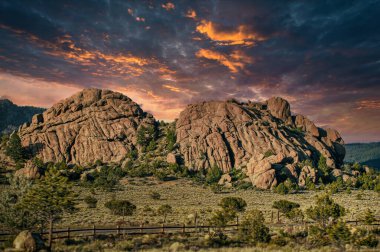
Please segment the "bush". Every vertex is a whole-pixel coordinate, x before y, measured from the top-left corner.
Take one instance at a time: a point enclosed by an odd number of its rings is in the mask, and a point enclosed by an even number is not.
[[[216,227],[221,228],[225,227],[230,221],[234,220],[236,216],[236,212],[232,210],[228,209],[223,209],[221,210],[215,210],[212,215],[212,216],[209,220],[209,224]]]
[[[96,208],[98,200],[94,197],[90,196],[86,196],[84,199],[84,202],[87,204],[88,208]]]
[[[159,200],[161,197],[160,193],[156,192],[152,192],[150,195],[151,198],[155,200]]]
[[[339,219],[338,218],[345,215],[345,208],[334,202],[329,196],[330,195],[324,194],[326,195],[319,196],[316,201],[316,206],[308,208],[306,211],[307,216],[312,219],[318,222],[324,226],[330,218],[333,220]]]
[[[271,150],[269,150],[264,153],[264,158],[265,158],[275,155],[275,153]]]
[[[228,197],[224,198],[220,201],[219,206],[226,210],[230,210],[238,212],[244,212],[246,208],[247,204],[245,200],[239,197]]]
[[[297,203],[285,200],[279,200],[274,202],[272,207],[279,210],[282,213],[286,214],[293,210],[294,209],[298,208],[301,206]]]
[[[165,224],[166,220],[167,215],[172,213],[173,211],[172,207],[170,205],[166,204],[163,204],[165,205],[162,205],[157,209],[157,213],[160,215],[164,216],[164,221],[163,221]]]
[[[222,171],[220,169],[216,164],[209,169],[208,170],[206,176],[206,183],[211,184],[217,183],[220,179],[222,175]]]
[[[138,144],[143,147],[143,149],[147,148],[148,146],[149,145],[156,140],[157,134],[156,128],[155,126],[151,126],[145,127],[146,126],[141,126],[137,132],[137,144]],[[156,143],[151,144],[153,145],[154,144]],[[150,146],[152,147],[154,146]]]
[[[359,246],[359,247],[362,246],[373,248],[377,247],[377,246],[379,242],[375,235],[371,234],[366,230],[362,229],[359,229],[355,231],[352,236],[354,245]]]
[[[92,183],[95,188],[98,188],[109,191],[113,190],[118,184],[119,186],[119,181],[125,174],[120,167],[110,167],[105,165],[100,168],[100,171],[92,173],[93,179]]]
[[[369,209],[367,209],[364,213],[362,217],[362,220],[365,224],[369,225],[376,221],[375,215],[374,215],[373,211],[372,211]]]
[[[337,245],[339,247],[350,241],[351,235],[350,231],[347,226],[346,223],[342,221],[338,221],[338,222],[327,227],[327,233],[331,241]]]
[[[110,210],[111,210],[112,214],[117,215],[128,216],[133,215],[136,210],[136,206],[132,203],[130,201],[124,200],[119,200],[113,199],[107,202],[106,202],[104,206]]]
[[[292,193],[298,191],[298,185],[294,183],[289,179],[287,179],[287,180],[282,183],[281,183],[276,187],[274,191],[279,194],[285,195],[286,194]]]
[[[176,142],[176,137],[175,130],[173,129],[168,129],[166,136],[166,139],[167,143],[166,147],[169,152],[173,150],[174,148],[174,146]]]
[[[325,178],[329,177],[329,176],[331,169],[331,168],[327,166],[326,158],[322,155],[321,154],[318,162],[318,169],[321,173],[321,175]]]
[[[239,235],[242,240],[254,244],[258,242],[268,243],[270,240],[269,228],[264,224],[264,216],[262,212],[258,210],[252,210],[247,214],[245,215],[243,220],[239,228]]]

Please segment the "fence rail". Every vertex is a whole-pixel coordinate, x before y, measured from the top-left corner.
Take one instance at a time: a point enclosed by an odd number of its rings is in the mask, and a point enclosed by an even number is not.
[[[208,225],[171,225],[173,224],[165,225],[145,226],[142,224],[139,226],[107,226],[97,227],[97,226],[78,228],[60,228],[52,230],[53,240],[62,239],[68,239],[78,237],[95,237],[101,235],[133,235],[179,233],[196,233],[209,232],[213,229],[219,228],[218,226]],[[279,222],[277,223],[268,223],[267,225],[271,227],[298,227],[307,226],[316,222],[290,223],[283,223]],[[17,235],[16,233],[6,232],[0,232],[0,242],[8,240],[13,236]],[[239,225],[238,220],[235,224],[230,224],[223,227],[224,231],[230,232],[238,229]],[[362,221],[358,220],[350,220],[345,222],[356,225],[362,225]],[[49,233],[46,229],[42,232],[39,233],[45,238]],[[380,226],[380,220],[377,220],[369,226]]]

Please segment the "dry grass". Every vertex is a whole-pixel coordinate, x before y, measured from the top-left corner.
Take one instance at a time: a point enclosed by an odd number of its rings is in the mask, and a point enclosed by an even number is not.
[[[224,197],[231,196],[242,197],[248,203],[248,210],[255,208],[265,212],[267,219],[269,222],[272,209],[272,205],[274,201],[282,199],[298,202],[304,210],[314,203],[315,197],[322,192],[308,191],[296,194],[284,195],[280,195],[269,191],[247,190],[231,191],[227,193],[216,194],[212,192],[210,188],[195,184],[191,181],[186,179],[181,179],[173,181],[163,182],[158,181],[153,178],[129,178],[121,181],[122,185],[120,190],[113,192],[96,191],[94,197],[98,198],[98,203],[97,208],[93,209],[87,208],[86,204],[83,202],[83,198],[88,195],[92,195],[89,189],[82,187],[75,187],[79,194],[78,203],[78,207],[79,211],[73,214],[64,216],[59,226],[87,226],[95,224],[99,226],[108,225],[116,225],[116,222],[123,220],[123,217],[111,215],[108,209],[104,208],[104,203],[114,197],[121,199],[129,200],[137,206],[137,212],[132,216],[125,217],[125,222],[133,224],[138,224],[143,222],[146,224],[154,224],[162,222],[163,217],[158,215],[156,209],[163,204],[170,204],[173,208],[173,213],[167,217],[167,223],[176,223],[178,224],[189,223],[194,220],[190,215],[198,214],[198,224],[206,223],[213,209],[217,208],[218,202]],[[343,192],[333,195],[334,200],[349,210],[346,219],[357,219],[365,209],[369,208],[375,212],[378,217],[380,213],[380,207],[379,194],[372,191],[359,191],[354,191],[350,194]],[[151,192],[157,192],[161,194],[161,200],[155,200],[150,197]],[[154,211],[147,211],[143,209],[149,207]],[[357,194],[361,194],[362,199],[358,199]]]

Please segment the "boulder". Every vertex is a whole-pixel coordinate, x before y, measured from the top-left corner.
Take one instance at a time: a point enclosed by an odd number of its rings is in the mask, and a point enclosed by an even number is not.
[[[218,182],[219,185],[225,185],[226,183],[230,183],[232,179],[230,175],[228,174],[223,174]]]
[[[282,120],[285,122],[288,122],[291,115],[290,106],[290,104],[285,100],[280,97],[272,97],[266,102],[267,104],[267,108],[271,113],[273,116]]]
[[[331,175],[336,178],[341,177],[342,177],[343,173],[342,170],[338,169],[334,169],[331,171]]]
[[[30,160],[28,160],[25,165],[24,168],[22,168],[16,171],[14,174],[17,177],[24,177],[28,179],[37,179],[41,177],[41,174],[37,166]]]
[[[44,248],[44,243],[42,239],[38,234],[34,234],[31,232],[27,230],[26,230],[19,233],[13,242],[13,247],[18,250],[30,252],[38,251]]]
[[[317,179],[317,171],[313,168],[309,166],[305,166],[303,167],[302,168],[300,174],[298,178],[298,185],[302,187],[303,187],[307,184],[306,183],[308,177],[310,181],[314,183],[316,183]]]
[[[20,129],[19,133],[23,146],[27,148],[45,162],[51,161],[56,162],[64,160],[69,163],[83,165],[94,164],[98,159],[104,163],[114,162],[119,164],[126,156],[137,144],[137,132],[140,127],[144,127],[156,125],[153,116],[143,111],[139,105],[123,94],[107,90],[93,89],[86,89],[69,98],[59,102],[41,114],[35,115],[31,124]]]
[[[178,156],[174,153],[168,153],[166,161],[168,162],[166,163],[173,164],[178,164]]]
[[[175,242],[171,244],[169,248],[169,252],[176,252],[181,251],[185,249],[185,245],[179,242]]]

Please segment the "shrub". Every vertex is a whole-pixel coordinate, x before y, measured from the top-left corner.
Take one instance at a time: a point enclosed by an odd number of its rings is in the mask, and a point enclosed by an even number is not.
[[[361,247],[359,246],[363,246],[373,248],[377,247],[377,246],[379,242],[375,235],[371,234],[366,230],[362,229],[358,229],[352,234],[354,246],[355,245]]]
[[[289,189],[283,184],[285,183],[280,183],[280,184],[276,186],[275,191],[276,193],[284,195],[289,193]]]
[[[151,142],[156,140],[157,134],[156,128],[155,126],[151,126],[145,127],[146,126],[141,126],[137,132],[137,143],[145,149]]]
[[[275,155],[275,153],[271,150],[267,150],[264,154],[264,158],[265,158]]]
[[[239,231],[239,235],[241,239],[250,243],[255,244],[258,242],[263,242],[265,243],[270,241],[270,238],[269,229],[264,223],[264,216],[262,212],[258,210],[252,210],[244,216],[244,218],[240,226]]]
[[[107,202],[106,202],[104,206],[109,209],[112,213],[112,214],[117,215],[128,216],[133,215],[133,214],[136,210],[136,206],[132,203],[130,201],[124,200],[119,200],[113,199]]]
[[[374,215],[373,211],[372,211],[369,209],[367,209],[364,213],[362,217],[362,220],[365,224],[369,225],[376,221],[375,215]]]
[[[169,152],[173,150],[174,148],[174,146],[176,142],[176,137],[175,130],[173,129],[168,129],[166,136],[166,139],[167,143],[166,147]]]
[[[291,211],[296,208],[298,208],[301,206],[297,203],[285,200],[279,200],[274,202],[272,207],[279,210],[280,212],[285,214],[290,212]]]
[[[163,221],[165,224],[166,220],[167,215],[172,213],[173,211],[172,207],[170,205],[166,204],[163,204],[165,205],[162,205],[157,209],[157,213],[160,215],[164,216],[164,221]]]
[[[238,212],[244,212],[246,208],[247,204],[245,200],[239,197],[228,197],[224,198],[220,201],[219,206],[226,210],[230,210]]]
[[[160,193],[156,192],[152,192],[150,195],[151,198],[155,200],[159,200],[161,197]]]
[[[87,196],[84,198],[84,202],[87,204],[88,208],[96,208],[98,200],[95,197],[91,196]]]
[[[236,211],[235,211],[228,209],[222,209],[220,210],[215,210],[212,215],[212,216],[209,220],[209,224],[216,227],[221,228],[225,227],[229,222],[235,219],[236,215]]]
[[[95,188],[98,188],[109,191],[113,190],[119,183],[119,181],[125,174],[120,167],[113,167],[105,166],[105,165],[100,168],[100,171],[92,173],[93,178],[94,178],[92,183]]]
[[[208,170],[206,176],[206,183],[210,184],[217,183],[220,179],[222,175],[222,171],[220,169],[216,164],[209,169]]]
[[[320,171],[322,176],[324,177],[328,177],[331,170],[331,168],[327,166],[326,158],[322,155],[321,154],[318,162],[318,170]]]
[[[347,226],[345,222],[341,221],[338,221],[338,222],[327,227],[327,233],[331,241],[337,245],[339,247],[350,241],[351,235],[350,231]]]
[[[318,222],[324,226],[330,218],[333,220],[339,219],[338,218],[345,215],[345,208],[334,202],[329,196],[330,195],[324,194],[326,195],[319,196],[316,201],[316,206],[308,208],[306,211],[307,216],[312,219]]]

